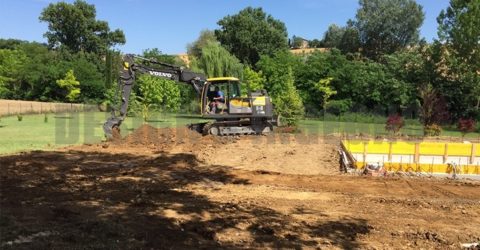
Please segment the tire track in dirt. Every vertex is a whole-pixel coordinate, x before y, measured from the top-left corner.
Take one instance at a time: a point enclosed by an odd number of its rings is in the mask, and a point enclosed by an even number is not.
[[[459,197],[460,196],[444,188],[437,185],[432,185],[432,189],[436,191],[438,193],[442,194],[444,197],[451,198]]]
[[[427,197],[428,196],[437,196],[437,192],[433,191],[429,188],[425,188],[423,184],[413,183],[408,180],[404,180],[404,181],[411,190],[415,196],[416,195],[420,194],[419,195]]]
[[[387,195],[390,195],[390,192],[387,182],[384,181],[383,183],[385,187],[385,191]]]

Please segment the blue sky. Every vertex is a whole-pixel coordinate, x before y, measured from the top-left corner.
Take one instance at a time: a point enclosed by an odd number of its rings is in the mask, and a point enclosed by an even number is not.
[[[95,4],[97,11],[97,18],[108,22],[111,29],[121,28],[126,35],[127,43],[119,47],[121,51],[132,53],[140,53],[147,48],[159,48],[163,53],[173,54],[185,52],[187,44],[195,40],[202,29],[214,29],[218,27],[216,23],[224,16],[234,14],[247,6],[262,7],[265,11],[286,24],[290,37],[296,35],[308,39],[321,38],[329,25],[333,23],[344,25],[349,18],[354,18],[358,5],[358,0],[266,0],[262,1],[244,0],[181,0],[177,1],[167,0],[87,0],[90,4]],[[0,15],[3,21],[3,25],[0,29],[0,38],[15,38],[24,40],[44,42],[43,34],[47,29],[47,24],[39,22],[38,17],[42,9],[52,2],[57,2],[52,0],[0,0]],[[430,41],[437,36],[437,27],[436,18],[441,10],[447,7],[449,0],[417,0],[423,7],[426,14],[424,23],[421,29],[421,36]]]

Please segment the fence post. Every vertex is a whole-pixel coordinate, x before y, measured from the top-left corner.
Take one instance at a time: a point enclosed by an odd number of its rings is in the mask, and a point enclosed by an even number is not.
[[[389,141],[389,146],[388,161],[391,162],[392,160],[392,149],[393,145],[392,144],[394,143],[390,142]]]
[[[367,163],[367,159],[366,161],[367,158],[368,144],[368,143],[369,142],[364,142],[364,148],[363,157],[364,167],[365,167]]]
[[[447,163],[448,155],[448,143],[445,143],[444,154],[443,158],[444,164]]]
[[[417,163],[415,164],[419,163],[419,144],[417,141],[415,144],[414,162],[415,163]]]
[[[470,164],[474,164],[475,157],[476,153],[476,144],[474,143],[472,143],[471,154],[470,160]]]

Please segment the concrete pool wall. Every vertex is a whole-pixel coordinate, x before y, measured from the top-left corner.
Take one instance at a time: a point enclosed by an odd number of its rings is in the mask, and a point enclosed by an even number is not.
[[[342,147],[352,161],[353,167],[362,169],[368,164],[382,164],[387,171],[395,171],[414,172],[450,174],[454,172],[458,174],[469,174],[480,175],[480,144],[467,142],[461,143],[439,142],[414,142],[392,141],[375,141],[343,140]]]

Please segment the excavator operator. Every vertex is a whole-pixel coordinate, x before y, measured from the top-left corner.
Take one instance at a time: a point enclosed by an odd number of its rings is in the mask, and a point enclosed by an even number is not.
[[[218,109],[223,109],[223,108],[225,104],[225,98],[224,94],[220,89],[218,86],[216,86],[214,92],[213,90],[212,97],[213,97],[210,103],[210,107],[211,113],[216,113]]]

